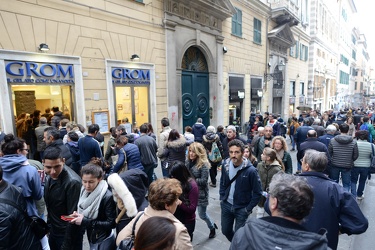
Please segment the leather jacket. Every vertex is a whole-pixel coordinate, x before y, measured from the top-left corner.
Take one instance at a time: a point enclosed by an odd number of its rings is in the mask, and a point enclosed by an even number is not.
[[[81,188],[81,179],[72,169],[65,165],[64,165],[63,169],[59,176],[57,180],[53,180],[50,176],[47,176],[46,182],[44,188],[44,195],[45,201],[47,208],[48,213],[47,222],[50,226],[51,230],[51,234],[62,236],[66,235],[66,228],[68,223],[62,220],[61,219],[61,215],[69,215],[77,210],[77,205],[79,200]]]
[[[99,208],[98,217],[95,219],[91,219],[84,217],[81,225],[86,228],[87,232],[87,236],[90,243],[94,244],[98,242],[102,242],[105,239],[111,234],[112,230],[116,225],[115,221],[116,217],[116,205],[113,198],[111,191],[107,190],[102,199],[100,203]]]
[[[35,236],[25,219],[25,215],[20,211],[11,205],[0,202],[0,210],[2,211],[0,217],[0,249],[15,250],[21,249],[26,250],[37,250],[42,249],[40,242]],[[26,212],[26,202],[19,188],[10,184],[3,180],[0,183],[0,198],[12,201],[18,205],[22,209]]]

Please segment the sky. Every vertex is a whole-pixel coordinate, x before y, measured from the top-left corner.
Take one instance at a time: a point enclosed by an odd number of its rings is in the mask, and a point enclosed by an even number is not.
[[[375,12],[374,13],[375,5],[375,1],[373,0],[354,0],[357,10],[357,27],[359,27],[361,34],[362,32],[365,36],[367,41],[367,48],[370,58],[370,62],[373,68],[375,69],[375,26],[374,20]]]

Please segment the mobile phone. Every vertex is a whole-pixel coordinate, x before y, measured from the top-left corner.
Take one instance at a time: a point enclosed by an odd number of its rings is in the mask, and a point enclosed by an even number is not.
[[[78,218],[74,216],[64,215],[63,215],[62,214],[61,219],[65,221],[70,221],[74,219],[74,218]]]

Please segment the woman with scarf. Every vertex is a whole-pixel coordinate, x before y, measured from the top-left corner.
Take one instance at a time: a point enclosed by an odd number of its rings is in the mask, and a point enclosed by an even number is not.
[[[284,171],[284,167],[282,161],[279,159],[275,150],[269,147],[265,147],[261,156],[261,162],[258,163],[257,167],[262,187],[262,190],[268,192],[268,189],[273,176],[277,173],[281,171]],[[266,200],[264,196],[263,195],[258,204],[257,215],[258,218],[263,217],[264,211],[263,207]]]
[[[292,160],[290,153],[287,152],[288,149],[286,141],[284,137],[280,136],[275,136],[277,137],[274,137],[271,143],[271,148],[275,150],[278,157],[282,162],[284,166],[285,170],[285,173],[292,174],[293,171]]]
[[[188,160],[186,161],[186,165],[192,174],[198,186],[199,193],[198,204],[198,214],[201,219],[205,221],[207,225],[210,230],[209,238],[215,238],[216,234],[217,225],[213,222],[207,213],[208,200],[209,196],[208,179],[210,164],[207,158],[206,150],[201,143],[195,142],[189,146],[188,155]]]
[[[116,206],[111,192],[108,188],[108,184],[103,178],[103,172],[102,168],[91,162],[81,168],[82,185],[83,184],[77,210],[71,216],[75,217],[70,223],[80,226],[82,230],[87,230],[87,237],[90,245],[90,249],[101,249],[109,250],[116,249],[115,240],[115,236],[112,230],[115,226],[116,212]]]

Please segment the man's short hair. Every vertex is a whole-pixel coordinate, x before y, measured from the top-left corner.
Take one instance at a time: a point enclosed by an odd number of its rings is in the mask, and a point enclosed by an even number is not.
[[[274,175],[270,184],[269,190],[269,194],[273,197],[277,199],[277,210],[282,216],[289,217],[293,218],[297,220],[301,220],[307,216],[310,212],[312,208],[314,201],[314,194],[307,182],[305,178],[288,174],[283,173],[279,173]]]
[[[60,124],[62,127],[66,127],[67,123],[69,123],[69,120],[67,119],[62,119],[60,122]]]
[[[339,125],[339,129],[341,133],[348,133],[349,129],[349,125],[345,123],[343,123]]]
[[[328,159],[326,153],[324,152],[320,152],[313,149],[309,149],[305,151],[303,161],[308,164],[310,169],[317,172],[323,172],[326,168],[328,163]]]
[[[369,121],[369,117],[365,116],[363,118],[363,122],[368,122]]]
[[[197,121],[197,123],[202,123],[202,118],[198,118]]]
[[[320,125],[321,124],[321,120],[318,118],[314,120],[313,124],[316,125]]]
[[[99,131],[100,129],[98,124],[91,124],[88,128],[88,133],[91,134],[92,134]]]
[[[228,143],[228,148],[233,147],[231,146],[236,146],[241,148],[241,151],[243,154],[245,147],[244,143],[240,140],[236,139],[234,139],[232,140]]]
[[[40,124],[42,125],[47,124],[47,119],[45,117],[41,117],[39,121],[39,125]]]
[[[257,131],[259,132],[264,131],[264,127],[258,127]]]
[[[52,126],[50,127],[46,127],[48,128],[44,129],[44,132],[47,132],[47,138],[51,137],[52,136],[54,140],[58,140],[60,137],[60,133],[58,129]]]
[[[303,120],[303,124],[305,125],[309,125],[307,126],[311,125],[310,118],[304,118]]]
[[[43,160],[49,159],[47,160],[54,160],[61,159],[63,158],[62,154],[62,150],[59,147],[55,146],[50,146],[45,149],[43,157],[45,158]]]
[[[140,128],[140,133],[147,133],[148,129],[148,125],[149,124],[145,123],[141,125]]]
[[[170,125],[169,123],[169,119],[167,117],[163,117],[165,118],[162,118],[161,123],[163,127],[166,127]]]
[[[317,132],[314,130],[308,130],[307,135],[307,137],[312,138],[318,137],[317,136]]]
[[[331,124],[329,125],[328,125],[326,129],[328,133],[329,132],[336,132],[337,130],[335,126]]]
[[[67,135],[68,135],[69,139],[75,142],[76,142],[80,139],[79,138],[78,134],[74,131],[70,131]]]
[[[121,131],[123,132],[121,134],[125,132],[126,135],[126,128],[124,124],[120,124],[116,129],[116,130]]]
[[[227,126],[226,130],[228,131],[229,130],[233,130],[231,131],[236,132],[236,130],[235,126],[231,125],[230,125],[228,126]]]

